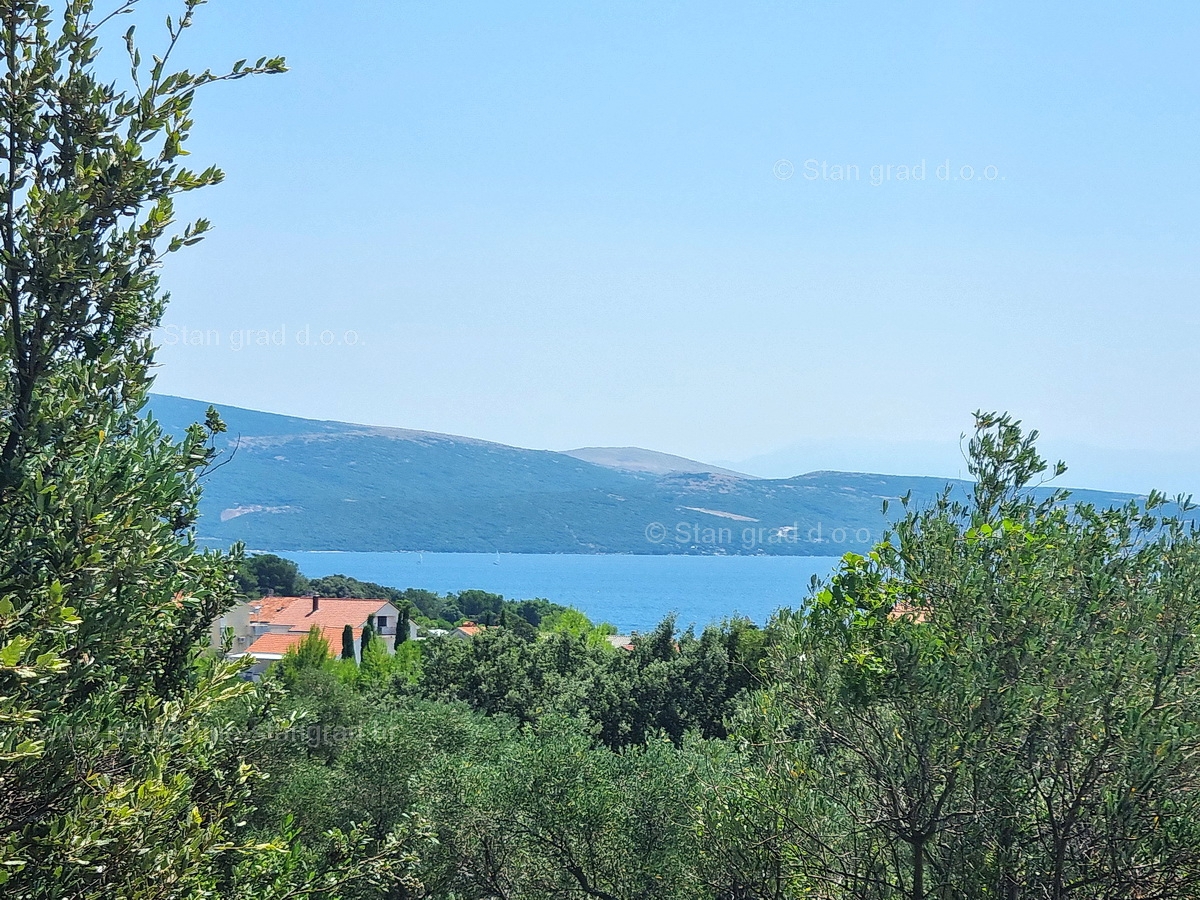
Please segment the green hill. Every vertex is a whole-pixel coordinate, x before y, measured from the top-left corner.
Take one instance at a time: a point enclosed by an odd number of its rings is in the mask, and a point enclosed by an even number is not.
[[[917,503],[931,498],[948,484],[945,479],[819,471],[787,479],[760,479],[631,448],[588,448],[592,462],[564,453],[523,449],[450,435],[303,419],[218,405],[230,431],[221,437],[224,463],[207,477],[198,530],[201,541],[216,546],[243,540],[252,549],[315,550],[567,553],[750,553],[828,555],[868,548],[884,531],[883,501],[911,492]],[[148,412],[174,435],[203,418],[208,403],[156,394]],[[1078,490],[1074,496],[1104,505],[1127,502],[1130,496]],[[669,465],[648,465],[655,458],[670,460]]]

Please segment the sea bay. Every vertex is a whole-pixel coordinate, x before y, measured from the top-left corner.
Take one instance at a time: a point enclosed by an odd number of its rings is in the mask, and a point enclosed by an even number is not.
[[[614,624],[621,633],[651,630],[665,615],[676,613],[680,627],[701,626],[738,614],[764,625],[776,608],[800,606],[808,595],[811,579],[828,577],[837,565],[838,557],[641,555],[501,554],[386,552],[314,552],[270,551],[295,561],[307,577],[342,574],[396,588],[419,588],[445,593],[478,588],[515,600],[538,597],[580,609],[594,621]]]

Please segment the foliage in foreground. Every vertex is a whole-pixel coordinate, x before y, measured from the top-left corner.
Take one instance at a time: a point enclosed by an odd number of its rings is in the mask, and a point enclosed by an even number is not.
[[[972,503],[943,502],[905,515],[892,538],[866,557],[847,556],[837,577],[802,612],[781,617],[774,678],[753,728],[765,747],[762,770],[789,774],[786,783],[760,782],[756,801],[778,818],[778,840],[794,878],[818,891],[853,897],[1189,897],[1200,891],[1200,641],[1200,546],[1190,530],[1152,514],[1163,498],[1151,497],[1146,507],[1104,510],[1029,497],[1028,487],[1047,469],[1027,437],[1007,417],[981,416],[970,454],[977,485]]]
[[[847,555],[834,579],[797,612],[782,611],[765,632],[735,624],[696,637],[675,635],[669,621],[629,652],[590,649],[584,637],[490,633],[468,642],[430,642],[416,680],[332,685],[312,671],[290,695],[314,742],[277,758],[265,819],[304,814],[309,834],[365,818],[382,830],[408,815],[433,823],[438,842],[416,863],[415,874],[433,897],[784,898],[1103,898],[1200,896],[1200,683],[1199,543],[1190,532],[1142,507],[1102,510],[1031,498],[1028,488],[1045,469],[1028,438],[1008,418],[983,416],[971,451],[978,487],[972,503],[944,502],[904,514],[893,536],[867,556]],[[731,683],[730,637],[754,635],[754,677]]]
[[[533,608],[516,616],[470,644],[435,643],[391,658],[368,641],[362,665],[330,660],[318,634],[261,686],[200,650],[208,622],[231,600],[238,555],[198,554],[192,541],[199,485],[222,425],[214,414],[175,443],[138,415],[149,390],[150,332],[164,309],[156,272],[164,254],[199,239],[202,221],[171,238],[173,196],[220,180],[219,171],[191,172],[180,164],[195,89],[211,82],[283,68],[276,59],[223,74],[167,73],[167,54],[144,67],[132,48],[137,88],[125,96],[93,75],[100,23],[87,0],[65,0],[57,28],[43,4],[12,0],[0,15],[6,70],[0,97],[0,263],[0,878],[5,898],[492,898],[925,900],[929,898],[1200,898],[1200,541],[1181,524],[1156,516],[1162,498],[1112,511],[1035,498],[1029,490],[1047,468],[1009,418],[982,415],[970,455],[978,487],[970,503],[951,498],[905,514],[892,535],[866,556],[847,555],[837,575],[798,612],[782,612],[765,634],[743,624],[678,636],[669,622],[622,656],[561,610]],[[202,0],[185,0],[183,18],[168,25],[172,47]]]
[[[214,414],[175,443],[137,415],[147,400],[153,352],[148,337],[165,307],[157,272],[165,255],[200,239],[208,225],[200,220],[172,236],[174,197],[220,181],[220,170],[191,171],[182,164],[195,90],[215,82],[283,70],[281,59],[237,64],[226,74],[170,72],[170,50],[145,63],[127,34],[135,85],[125,94],[96,76],[95,63],[108,14],[131,11],[136,0],[97,13],[88,0],[70,0],[54,5],[12,0],[0,12],[3,82],[0,97],[0,493],[0,892],[11,898],[114,897],[281,897],[347,880],[388,879],[410,864],[402,835],[373,838],[354,828],[328,838],[342,848],[337,870],[316,869],[300,854],[288,824],[251,835],[245,819],[261,777],[248,762],[272,714],[232,667],[199,654],[209,621],[230,599],[230,558],[196,552],[193,541],[199,477],[212,460],[211,440],[223,427]],[[181,15],[168,23],[170,49],[190,26],[199,0],[185,0]]]

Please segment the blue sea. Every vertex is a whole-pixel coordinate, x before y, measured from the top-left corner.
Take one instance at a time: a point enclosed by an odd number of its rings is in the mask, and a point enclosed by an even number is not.
[[[541,598],[580,609],[594,621],[614,624],[621,633],[652,630],[666,614],[676,613],[681,628],[691,624],[701,627],[737,613],[763,625],[778,607],[799,607],[807,596],[812,577],[825,578],[836,568],[837,558],[789,556],[695,556],[417,553],[413,552],[303,552],[271,551],[296,562],[307,577],[342,574],[396,588],[420,588],[443,593],[479,588],[514,600]]]

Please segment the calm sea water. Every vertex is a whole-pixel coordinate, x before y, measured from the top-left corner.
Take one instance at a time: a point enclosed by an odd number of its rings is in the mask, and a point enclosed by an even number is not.
[[[693,623],[700,627],[738,613],[763,625],[777,607],[798,607],[807,595],[811,577],[825,578],[835,569],[836,557],[583,555],[323,552],[274,552],[296,561],[302,572],[313,578],[337,573],[397,588],[421,588],[443,593],[479,588],[513,599],[542,598],[581,609],[594,621],[612,622],[622,633],[651,630],[667,613],[675,612],[682,627]]]

